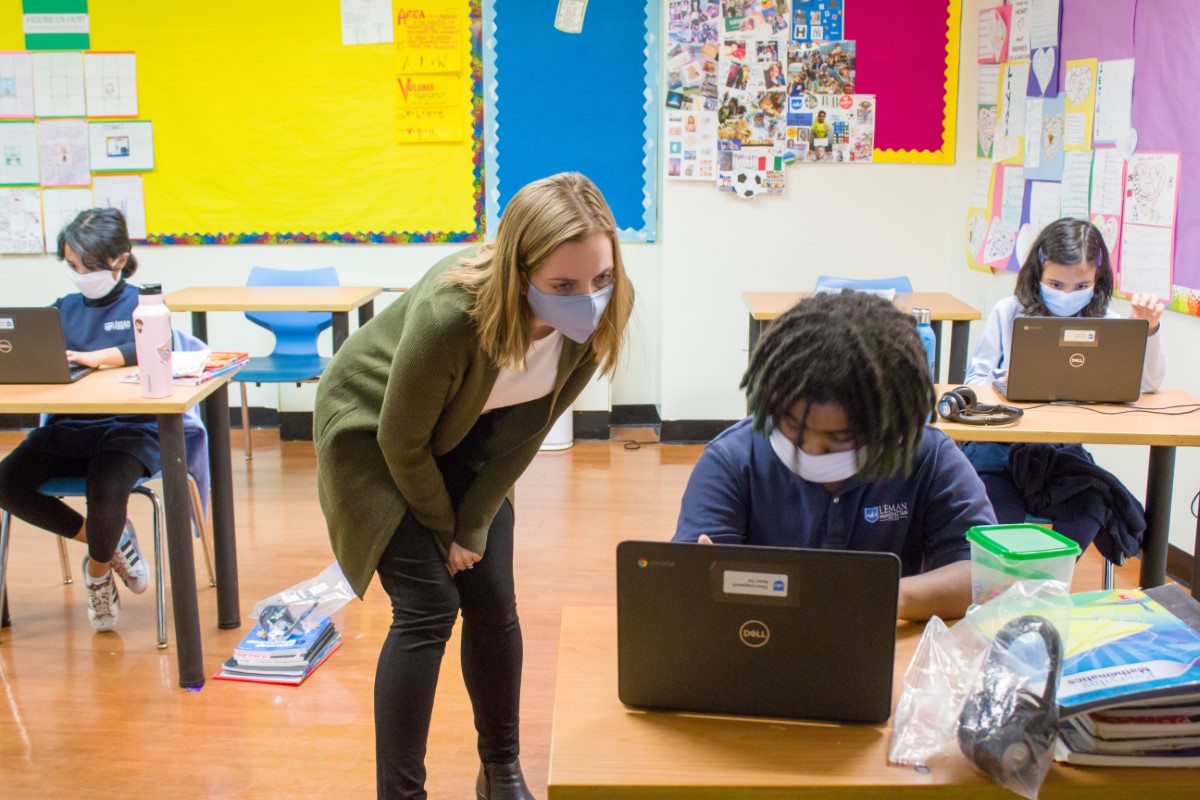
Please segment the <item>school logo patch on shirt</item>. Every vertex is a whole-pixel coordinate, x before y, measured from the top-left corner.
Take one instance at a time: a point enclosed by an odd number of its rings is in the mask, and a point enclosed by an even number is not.
[[[130,330],[132,327],[132,321],[129,319],[124,319],[120,320],[111,320],[104,323],[104,330],[109,332],[116,331]]]
[[[909,515],[908,510],[907,503],[898,503],[894,504],[885,504],[873,507],[864,508],[864,517],[867,523],[886,522],[894,522],[907,519]]]

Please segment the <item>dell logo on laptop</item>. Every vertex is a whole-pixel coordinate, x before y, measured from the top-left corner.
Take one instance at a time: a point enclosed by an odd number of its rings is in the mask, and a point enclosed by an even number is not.
[[[0,354],[9,353],[12,349],[12,343],[8,340],[0,340]]]
[[[1070,356],[1069,360],[1069,364],[1073,367],[1077,368],[1083,366],[1085,362],[1085,357],[1079,353],[1075,353]]]
[[[763,622],[756,620],[750,620],[743,623],[739,631],[739,637],[741,642],[748,647],[756,648],[764,646],[769,640],[770,636],[769,628]]]

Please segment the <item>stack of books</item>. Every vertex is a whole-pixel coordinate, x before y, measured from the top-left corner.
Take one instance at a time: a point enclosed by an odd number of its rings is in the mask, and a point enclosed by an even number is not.
[[[341,645],[341,636],[328,616],[308,630],[301,629],[281,639],[273,640],[267,637],[260,625],[256,625],[235,648],[233,657],[227,660],[214,678],[219,679],[291,685],[299,685]]]
[[[240,369],[249,359],[248,353],[244,352],[212,351],[203,350],[189,352],[177,351],[172,353],[173,384],[193,386],[204,383],[214,378]],[[122,377],[121,382],[134,383],[139,382],[139,372],[135,371]]]
[[[1150,767],[1195,767],[1200,765],[1200,605],[1175,583],[1148,590],[1110,590],[1072,595],[1073,608],[1065,663],[1059,692],[1060,732],[1056,748],[1056,760],[1074,764]]]

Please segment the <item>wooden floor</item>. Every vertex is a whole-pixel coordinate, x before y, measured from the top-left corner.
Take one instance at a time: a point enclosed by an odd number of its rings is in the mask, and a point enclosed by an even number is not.
[[[371,797],[374,792],[372,690],[376,659],[390,619],[387,598],[375,582],[363,602],[354,601],[336,616],[345,645],[300,688],[211,681],[198,693],[178,689],[174,645],[162,652],[155,647],[153,594],[123,594],[119,633],[94,634],[88,622],[82,585],[63,585],[51,536],[15,521],[8,577],[13,626],[0,632],[0,795],[11,799],[77,796],[201,798]],[[639,451],[608,443],[581,443],[563,453],[541,453],[518,485],[516,563],[518,596],[525,642],[522,727],[522,763],[535,794],[544,798],[560,613],[563,606],[614,606],[614,547],[623,538],[665,539],[672,533],[682,491],[700,446],[643,445]],[[332,559],[315,492],[315,461],[311,443],[280,443],[273,431],[255,431],[254,461],[242,462],[240,438],[234,437],[234,474],[241,606],[246,615],[256,601],[320,572]],[[477,766],[474,730],[453,641],[444,662],[427,759],[430,798],[470,798]],[[205,667],[211,676],[250,626],[231,632],[216,629],[215,590],[198,574]],[[1092,549],[1076,569],[1076,590],[1098,588],[1102,569]],[[130,513],[149,547],[149,505],[133,497]],[[1136,585],[1137,561],[1118,571],[1118,585]],[[0,432],[0,455],[15,447],[22,435]],[[85,548],[72,542],[69,549],[76,576]]]

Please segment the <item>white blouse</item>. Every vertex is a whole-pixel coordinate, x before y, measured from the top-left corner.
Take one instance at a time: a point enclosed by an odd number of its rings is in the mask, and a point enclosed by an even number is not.
[[[563,345],[563,334],[556,330],[541,339],[533,341],[526,355],[526,370],[516,371],[509,367],[501,368],[491,392],[483,408],[484,412],[498,408],[516,405],[546,396],[553,390],[557,376],[558,365]]]
[[[986,322],[983,336],[976,348],[967,371],[965,383],[969,385],[989,385],[1008,371],[1008,356],[1011,346],[1013,320],[1020,314],[1022,308],[1015,295],[996,302]],[[1158,391],[1165,379],[1166,367],[1166,357],[1161,329],[1148,336],[1144,362],[1141,391],[1146,392]],[[1120,316],[1110,308],[1105,313],[1106,319]]]

